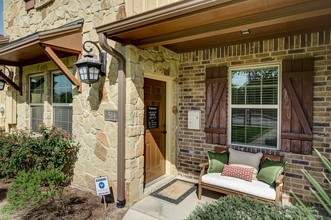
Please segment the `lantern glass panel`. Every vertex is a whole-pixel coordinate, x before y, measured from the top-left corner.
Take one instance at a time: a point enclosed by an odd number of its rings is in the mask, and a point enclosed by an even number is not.
[[[81,79],[82,80],[87,80],[87,66],[84,65],[84,66],[79,67],[79,71]]]
[[[97,80],[99,75],[99,69],[96,67],[93,66],[89,68],[90,79],[95,80]]]
[[[0,80],[0,90],[4,90],[5,85],[5,81],[1,79]]]

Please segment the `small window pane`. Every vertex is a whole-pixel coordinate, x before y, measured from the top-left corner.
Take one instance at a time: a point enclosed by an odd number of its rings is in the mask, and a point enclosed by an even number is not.
[[[62,74],[56,73],[57,74],[53,74],[53,103],[72,103],[72,85],[70,81],[68,80],[66,76]]]
[[[39,125],[43,124],[43,117],[44,111],[43,106],[31,106],[31,130],[36,132],[39,131]]]
[[[267,87],[263,87],[262,90],[262,104],[277,105],[278,93],[278,88],[275,86],[271,86]]]
[[[277,85],[278,83],[278,68],[276,67],[271,67],[269,68],[265,68],[261,69],[262,79],[263,79],[262,82],[263,85]]]
[[[233,125],[244,126],[245,124],[245,109],[232,109],[232,123]]]
[[[246,102],[246,104],[261,104],[261,88],[259,87],[247,87]]]
[[[53,113],[53,117],[54,125],[57,127],[61,128],[71,134],[72,132],[72,117],[73,113],[72,110],[72,106],[54,106]]]
[[[259,69],[248,69],[244,71],[247,73],[248,81],[247,85],[250,86],[255,85],[259,86],[261,83],[262,76],[261,75],[261,70]]]
[[[261,122],[261,111],[263,110],[259,109],[246,109],[246,117],[247,125],[260,126]]]
[[[245,88],[239,87],[241,88],[232,88],[232,104],[245,104]]]
[[[44,88],[44,77],[42,76],[33,76],[35,77],[30,77],[30,103],[41,103],[43,102]]]
[[[232,86],[231,84],[232,90],[232,104],[245,104],[246,85],[248,81],[247,75],[246,72],[238,70],[239,71],[232,71],[232,80],[231,78]]]

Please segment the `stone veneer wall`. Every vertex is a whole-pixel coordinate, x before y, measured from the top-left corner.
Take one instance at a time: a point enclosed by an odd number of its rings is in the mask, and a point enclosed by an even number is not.
[[[280,62],[284,59],[311,57],[315,58],[314,94],[313,101],[313,146],[322,152],[327,158],[331,158],[331,130],[330,126],[331,120],[331,47],[330,30],[326,30],[309,34],[304,34],[228,46],[185,53],[180,54],[179,93],[179,152],[177,164],[180,174],[187,177],[196,178],[199,172],[198,164],[207,160],[207,151],[212,150],[215,145],[206,144],[204,131],[205,117],[205,71],[208,66],[226,65],[229,67],[240,65],[265,64],[269,62]],[[284,181],[285,183],[285,193],[291,189],[308,202],[311,196],[309,189],[309,183],[302,174],[300,170],[305,169],[309,171],[318,181],[326,186],[321,173],[324,170],[322,165],[315,153],[311,155],[304,155],[280,152],[285,156],[287,164]],[[196,130],[187,130],[187,112],[194,109],[202,111],[202,129]],[[259,149],[251,149],[247,148],[246,150],[255,152]]]
[[[126,125],[126,174],[125,176],[128,192],[135,200],[143,198],[144,178],[143,174],[144,170],[144,96],[144,77],[145,73],[152,75],[162,77],[168,77],[174,79],[178,76],[178,71],[179,55],[171,51],[161,47],[150,49],[140,50],[133,46],[127,46],[126,49],[127,73],[127,92],[131,96],[127,96],[127,112],[126,116],[127,120]],[[168,174],[176,174],[175,164],[176,154],[175,156],[176,141],[174,135],[172,140],[171,140],[169,145],[171,149],[166,149],[173,153],[168,159],[172,165],[168,171]],[[167,94],[172,95],[175,103],[177,102],[177,96],[174,92],[173,94],[167,92]],[[169,128],[169,133],[175,131],[175,122],[172,127]],[[176,121],[176,115],[173,114],[169,120]],[[176,92],[176,84],[171,90]]]
[[[73,131],[77,141],[81,146],[75,168],[75,173],[73,182],[74,186],[94,191],[94,177],[108,175],[116,199],[117,185],[117,123],[104,120],[104,109],[117,110],[118,89],[117,82],[117,61],[108,56],[107,75],[98,82],[90,87],[83,83],[82,93],[78,93],[77,89],[73,87]],[[126,199],[128,203],[132,203],[142,198],[143,194],[143,182],[144,162],[143,158],[144,144],[144,133],[143,120],[144,116],[143,89],[143,75],[145,71],[154,74],[173,76],[178,74],[178,55],[162,48],[154,50],[140,50],[129,46],[124,48],[114,42],[108,42],[127,58],[126,129],[126,168],[125,174],[126,184]],[[83,41],[88,40],[99,41],[94,27],[126,17],[126,0],[99,0],[95,2],[75,0],[57,0],[41,8],[25,11],[23,0],[4,0],[4,26],[5,34],[10,36],[11,41],[39,31],[52,29],[84,17],[83,33]],[[51,83],[51,76],[50,71],[58,68],[51,62],[23,67],[23,96],[18,96],[17,128],[30,127],[30,110],[28,102],[28,79],[30,74],[40,73],[45,76],[44,117],[44,123],[49,126],[53,123],[51,119],[52,111],[50,87]],[[62,60],[68,67],[72,67],[77,58],[71,57]],[[147,4],[148,0],[141,0]],[[128,11],[133,11],[129,7]]]

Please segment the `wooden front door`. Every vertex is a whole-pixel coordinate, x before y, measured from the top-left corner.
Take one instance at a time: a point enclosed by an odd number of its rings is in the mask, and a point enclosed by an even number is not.
[[[145,161],[145,176],[144,182],[147,183],[165,174],[165,164],[166,142],[166,125],[165,114],[166,86],[165,82],[144,78],[144,92],[145,114],[145,147],[144,151]]]

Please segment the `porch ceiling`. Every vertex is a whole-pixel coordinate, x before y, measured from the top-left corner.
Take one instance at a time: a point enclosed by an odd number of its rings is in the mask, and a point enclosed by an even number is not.
[[[331,28],[331,1],[321,0],[212,0],[185,0],[176,3],[117,21],[97,27],[97,32],[105,34],[107,38],[114,40],[123,44],[132,44],[140,48],[144,48],[162,45],[176,52],[183,52],[223,45],[247,42],[247,41],[265,39],[298,33],[307,33],[325,28]],[[240,31],[251,29],[251,33],[247,35],[241,35]]]
[[[81,27],[82,29],[83,19],[78,21],[74,22],[52,30],[43,31],[35,33],[20,39],[16,40],[0,46],[0,65],[19,66],[24,66],[42,62],[50,60],[45,52],[45,48],[52,48],[55,54],[60,58],[69,56],[78,55],[81,53],[82,44]]]

